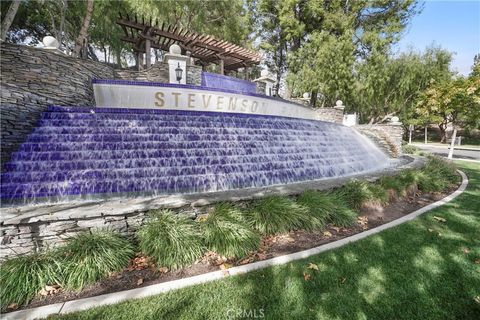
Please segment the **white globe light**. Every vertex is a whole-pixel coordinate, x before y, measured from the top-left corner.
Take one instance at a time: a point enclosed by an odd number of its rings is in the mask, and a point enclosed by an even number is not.
[[[343,102],[341,100],[337,100],[336,102],[336,106],[338,107],[342,107],[343,106]]]
[[[391,119],[391,122],[399,122],[399,117],[395,116],[394,115]]]
[[[268,70],[262,70],[261,73],[261,77],[267,77],[269,74]]]
[[[181,49],[179,45],[175,44],[174,44],[169,47],[169,53],[174,54],[180,55],[181,53]]]
[[[303,97],[304,99],[308,99],[310,95],[308,92],[304,92],[306,93],[303,93]]]
[[[45,47],[52,48],[59,48],[59,43],[56,38],[55,38],[51,36],[45,36],[42,41]]]

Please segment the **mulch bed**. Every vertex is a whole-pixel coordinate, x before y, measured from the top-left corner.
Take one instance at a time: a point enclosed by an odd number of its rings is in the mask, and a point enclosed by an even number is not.
[[[246,258],[233,261],[219,256],[212,252],[208,252],[202,259],[191,266],[179,270],[171,271],[165,268],[158,268],[146,257],[139,254],[130,261],[129,267],[119,273],[112,273],[109,277],[83,289],[79,292],[65,291],[60,288],[52,294],[39,295],[27,304],[15,310],[31,308],[83,298],[147,286],[229,268],[233,266],[246,264],[292,253],[308,249],[353,235],[399,218],[438,200],[452,193],[458,187],[454,187],[441,193],[420,193],[416,190],[411,190],[407,196],[399,199],[392,193],[390,203],[384,207],[375,203],[370,203],[363,206],[356,225],[350,228],[339,228],[328,224],[325,230],[312,232],[301,230],[286,233],[263,237],[259,249]]]

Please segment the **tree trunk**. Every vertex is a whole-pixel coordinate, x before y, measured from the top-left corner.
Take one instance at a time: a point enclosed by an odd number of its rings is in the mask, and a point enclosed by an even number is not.
[[[4,41],[12,23],[18,10],[20,4],[20,0],[14,0],[10,5],[2,23],[1,28],[1,40]]]
[[[446,125],[444,126],[443,124],[439,124],[439,128],[441,139],[440,143],[444,143],[445,142],[446,144]]]
[[[60,45],[60,49],[62,48],[63,36],[65,25],[65,19],[66,11],[68,6],[68,2],[69,1],[65,0],[63,2],[62,0],[61,18],[58,33],[57,39]]]
[[[75,42],[75,46],[74,50],[73,55],[78,57],[86,39],[88,34],[88,30],[93,11],[93,0],[87,0],[87,10],[78,36]]]

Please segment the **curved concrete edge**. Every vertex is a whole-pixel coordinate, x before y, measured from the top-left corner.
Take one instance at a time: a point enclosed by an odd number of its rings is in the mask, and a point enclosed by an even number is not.
[[[159,294],[189,286],[204,283],[223,278],[273,266],[285,264],[293,261],[303,259],[330,250],[343,246],[351,242],[357,241],[412,220],[426,212],[441,206],[451,201],[464,192],[468,184],[468,178],[462,171],[457,170],[462,177],[462,182],[458,189],[451,194],[440,200],[393,221],[340,240],[302,251],[257,262],[241,266],[233,267],[227,270],[221,270],[195,276],[134,289],[81,299],[13,312],[5,314],[1,314],[0,318],[4,320],[23,319],[27,320],[43,318],[53,314],[63,314],[80,311],[100,306],[118,303],[126,300],[142,298]]]

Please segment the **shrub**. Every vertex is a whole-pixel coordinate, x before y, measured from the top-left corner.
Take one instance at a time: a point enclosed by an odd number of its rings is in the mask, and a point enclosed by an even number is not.
[[[402,152],[405,154],[415,154],[415,153],[420,150],[416,147],[411,145],[405,144],[403,145],[402,146]]]
[[[396,194],[400,197],[404,197],[406,194],[406,188],[407,190],[406,181],[399,175],[397,176],[384,176],[380,178],[379,182],[382,187],[386,190],[394,190]]]
[[[64,247],[61,248],[64,254],[64,282],[66,287],[78,290],[107,276],[111,272],[119,271],[128,264],[129,260],[134,255],[134,249],[132,244],[127,240],[112,231],[104,230],[96,230],[81,233],[69,239]]]
[[[245,219],[249,225],[264,234],[270,234],[289,231],[295,229],[306,229],[311,228],[311,223],[308,209],[298,204],[286,197],[275,196],[265,198],[254,201],[244,213]]]
[[[329,222],[336,226],[341,227],[349,227],[355,224],[357,220],[357,216],[356,212],[351,209],[345,204],[345,200],[341,197],[334,197],[337,195],[332,194],[334,209],[328,218],[328,222]]]
[[[419,189],[425,192],[436,192],[441,191],[445,189],[455,183],[460,179],[456,173],[456,169],[453,163],[449,163],[441,158],[434,156],[429,156],[426,165],[420,170],[416,174],[415,178],[417,182]]]
[[[313,229],[322,229],[328,221],[329,217],[335,209],[336,205],[335,206],[334,200],[331,195],[323,192],[311,190],[307,190],[298,197],[297,202],[304,207],[308,208],[312,226]]]
[[[205,241],[207,248],[221,255],[228,257],[240,258],[247,255],[249,251],[257,249],[260,243],[260,236],[248,226],[246,222],[242,221],[242,213],[233,205],[229,203],[220,203],[215,206],[213,211],[208,216],[201,224],[204,234]]]
[[[381,185],[370,183],[364,181],[352,180],[340,188],[334,191],[334,197],[342,199],[349,207],[355,210],[359,210],[364,203],[368,201],[377,201],[382,203],[386,203],[388,199],[388,194],[386,190]]]
[[[196,224],[194,221],[186,217],[175,215],[171,210],[163,210],[159,211],[154,211],[150,213],[149,221],[141,227],[138,232],[139,244],[142,251],[156,261],[157,265],[175,269],[191,264],[197,259],[202,256],[203,251],[203,247],[200,233]]]
[[[10,304],[14,303],[20,305],[30,300],[46,285],[60,284],[60,280],[59,273],[61,269],[58,263],[58,258],[55,251],[47,251],[42,253],[36,253],[17,257],[7,260],[1,265],[0,272],[0,290],[1,306],[3,310]]]

